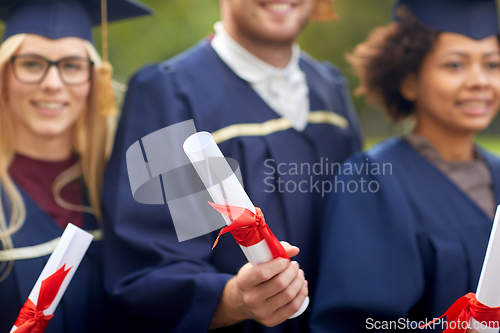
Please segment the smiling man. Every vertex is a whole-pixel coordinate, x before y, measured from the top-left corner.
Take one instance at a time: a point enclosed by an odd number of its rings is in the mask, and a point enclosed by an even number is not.
[[[279,173],[275,166],[297,164],[309,170],[317,163],[339,163],[360,148],[359,130],[344,79],[334,67],[316,61],[301,51],[296,41],[310,18],[331,19],[334,14],[329,0],[220,0],[221,21],[215,24],[215,36],[210,40],[205,40],[179,56],[158,65],[147,66],[131,79],[117,136],[114,152],[108,168],[104,194],[104,209],[106,217],[107,289],[129,312],[129,331],[180,332],[202,332],[218,328],[223,331],[278,332],[307,332],[308,310],[297,319],[286,320],[298,310],[307,295],[313,290],[317,266],[317,241],[324,197],[318,186],[332,175],[313,172]],[[288,242],[296,246],[286,246],[287,251],[297,262],[278,258],[270,262],[252,267],[248,264],[241,250],[230,236],[222,237],[216,249],[210,251],[217,233],[178,243],[167,206],[142,205],[134,201],[128,183],[125,152],[132,143],[159,129],[193,118],[197,129],[211,132],[224,155],[238,160],[246,190],[255,205],[263,209],[267,222],[278,239]]]

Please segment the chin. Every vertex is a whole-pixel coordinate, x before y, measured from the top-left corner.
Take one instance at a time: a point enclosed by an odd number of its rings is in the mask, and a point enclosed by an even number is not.
[[[261,25],[255,26],[250,30],[246,32],[252,35],[256,38],[265,40],[269,42],[282,43],[293,43],[298,37],[302,29],[295,24],[297,23],[289,24],[282,22],[267,22]]]
[[[264,39],[269,43],[292,45],[296,40],[297,38],[297,34],[292,32],[292,33],[287,32],[282,30],[276,29],[277,30],[269,31],[268,29],[267,33],[262,35],[262,39]]]
[[[490,116],[482,118],[475,119],[471,121],[470,121],[469,125],[471,129],[475,130],[476,132],[484,130],[489,127],[492,121],[493,121],[493,117]]]
[[[33,130],[34,133],[41,138],[45,138],[47,139],[52,138],[56,138],[66,133],[66,129],[62,129],[58,127],[45,127],[43,128],[38,128]]]
[[[468,134],[475,134],[484,130],[489,126],[490,122],[491,121],[479,121],[475,122],[470,122],[466,124],[462,124],[461,126],[457,126],[457,130],[460,132]]]

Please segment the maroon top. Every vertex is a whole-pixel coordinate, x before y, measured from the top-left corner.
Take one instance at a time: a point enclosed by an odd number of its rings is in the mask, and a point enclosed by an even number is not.
[[[14,159],[9,169],[9,174],[17,185],[28,194],[31,199],[46,213],[52,217],[58,226],[64,229],[69,222],[74,224],[79,227],[83,227],[83,213],[74,211],[63,208],[57,204],[52,193],[52,186],[55,179],[65,170],[75,163],[79,159],[75,155],[65,161],[55,162],[42,161],[33,159],[22,155],[16,154]],[[63,188],[60,194],[62,199],[69,203],[77,205],[82,205],[82,186],[79,180],[70,183]]]

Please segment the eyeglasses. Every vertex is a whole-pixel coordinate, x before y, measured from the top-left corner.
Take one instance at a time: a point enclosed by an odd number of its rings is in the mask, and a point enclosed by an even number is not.
[[[80,85],[90,81],[92,74],[92,69],[94,64],[89,58],[83,57],[66,57],[54,62],[47,59],[41,56],[32,54],[26,54],[22,55],[17,55],[12,57],[11,60],[14,76],[20,82],[30,84],[35,84],[43,81],[51,66],[53,65],[57,67],[61,81],[67,85]]]

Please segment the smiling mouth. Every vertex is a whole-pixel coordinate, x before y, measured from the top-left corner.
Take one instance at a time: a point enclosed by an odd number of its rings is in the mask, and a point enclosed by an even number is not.
[[[294,6],[294,4],[290,3],[265,3],[264,2],[263,7],[271,11],[277,12],[280,13],[284,13],[292,10]]]
[[[490,103],[487,101],[468,101],[464,102],[459,102],[459,105],[467,107],[476,108],[487,107]]]
[[[488,113],[492,104],[490,100],[471,100],[469,101],[461,101],[457,103],[458,107],[460,107],[466,114],[473,115],[482,115]]]
[[[48,110],[59,110],[67,106],[67,103],[59,102],[40,102],[32,101],[31,104],[36,107]]]

